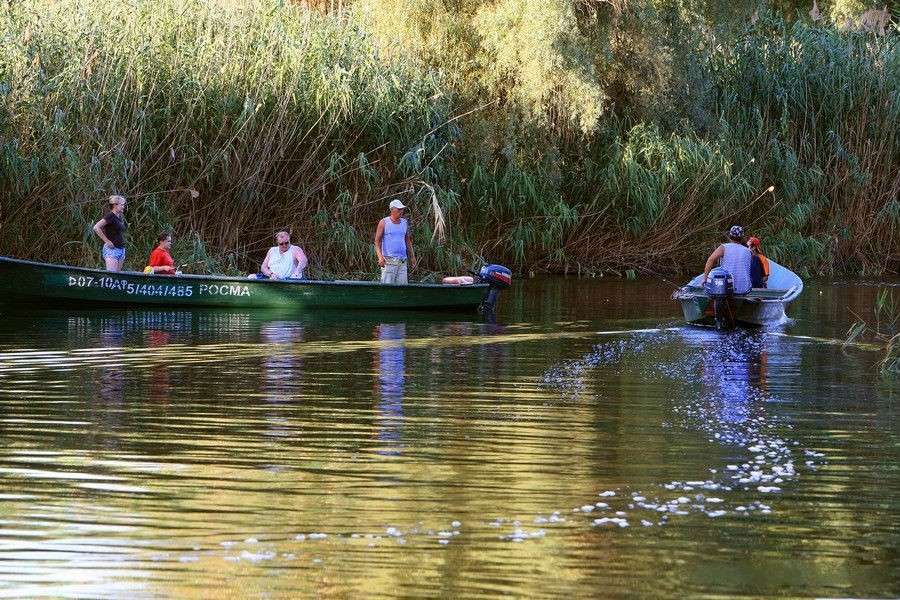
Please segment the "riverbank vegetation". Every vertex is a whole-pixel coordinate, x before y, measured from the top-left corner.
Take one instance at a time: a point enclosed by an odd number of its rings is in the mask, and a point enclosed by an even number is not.
[[[849,329],[845,343],[850,344],[862,339],[868,339],[878,347],[883,355],[878,365],[883,376],[900,377],[900,329],[900,300],[890,289],[886,288],[878,291],[873,306],[872,314],[867,316],[855,315],[857,320]]]
[[[763,239],[767,255],[801,272],[879,275],[897,271],[900,261],[900,39],[890,12],[858,0],[835,0],[832,4],[702,2],[698,0],[379,0],[282,2],[275,0],[87,3],[76,0],[24,0],[0,6],[0,254],[90,265],[99,265],[99,250],[90,228],[112,192],[129,196],[129,267],[139,269],[159,229],[174,229],[178,262],[197,261],[196,270],[253,270],[279,228],[291,228],[318,274],[374,272],[371,237],[389,199],[398,196],[413,207],[417,252],[428,269],[456,273],[481,260],[507,263],[518,270],[579,273],[695,271],[729,224],[739,222]]]

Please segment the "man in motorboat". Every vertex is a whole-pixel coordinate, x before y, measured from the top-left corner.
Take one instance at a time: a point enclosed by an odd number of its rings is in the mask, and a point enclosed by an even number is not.
[[[770,270],[768,258],[761,253],[761,241],[756,237],[750,237],[747,244],[752,253],[751,274],[752,288],[766,288]]]
[[[729,241],[718,246],[711,254],[706,262],[704,270],[703,283],[705,283],[711,270],[717,266],[720,266],[728,271],[732,276],[734,293],[739,295],[748,293],[752,288],[751,273],[751,265],[753,256],[749,248],[745,245],[743,228],[739,225],[734,225],[729,229],[728,236]]]
[[[258,274],[248,276],[253,279],[270,279],[274,280],[297,279],[303,279],[303,273],[308,263],[307,258],[301,247],[291,244],[289,232],[281,231],[276,234],[276,246],[269,249]]]

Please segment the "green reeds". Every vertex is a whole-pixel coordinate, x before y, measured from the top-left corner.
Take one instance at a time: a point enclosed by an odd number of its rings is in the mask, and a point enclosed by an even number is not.
[[[177,262],[202,261],[209,271],[255,270],[276,230],[290,229],[311,258],[313,274],[374,273],[371,237],[389,199],[398,195],[411,205],[417,251],[426,269],[457,272],[484,258],[521,269],[572,272],[696,271],[728,225],[738,221],[761,238],[767,255],[800,271],[879,274],[896,270],[900,260],[900,50],[895,31],[882,35],[762,17],[731,38],[705,39],[703,48],[688,48],[681,33],[674,65],[692,63],[688,94],[657,93],[659,118],[613,106],[588,133],[575,133],[528,120],[500,98],[484,97],[477,75],[446,73],[432,51],[428,59],[392,46],[388,57],[361,22],[342,12],[326,16],[274,0],[221,1],[175,0],[108,5],[70,0],[23,0],[0,7],[0,254],[98,266],[100,248],[91,231],[112,192],[129,196],[129,268],[140,268],[159,229],[174,229]],[[615,64],[591,75],[610,88]],[[595,61],[616,60],[598,47]],[[448,68],[460,57],[448,51]],[[666,32],[659,22],[647,31]]]
[[[761,19],[731,50],[716,57],[718,85],[718,110],[744,149],[759,158],[763,176],[777,187],[771,223],[761,223],[763,236],[773,239],[770,251],[775,259],[815,266],[811,270],[827,272],[843,271],[860,274],[880,274],[897,269],[900,179],[900,50],[897,34],[878,35],[796,23],[787,31],[778,19]]]
[[[848,331],[846,343],[849,344],[863,337],[869,337],[883,349],[883,356],[878,365],[882,374],[895,377],[900,375],[900,333],[897,328],[900,323],[900,299],[896,298],[892,292],[887,289],[881,289],[876,295],[873,307],[873,315],[871,320],[858,316]]]
[[[0,11],[0,31],[5,39],[0,54],[0,158],[4,253],[96,264],[100,258],[90,225],[102,216],[106,195],[120,192],[131,199],[128,211],[130,247],[139,250],[128,265],[138,268],[159,228],[174,228],[179,261],[206,255],[221,262],[226,258],[243,266],[260,260],[275,231],[287,227],[311,250],[318,268],[361,269],[368,261],[367,240],[398,178],[396,159],[447,115],[436,77],[413,68],[413,63],[382,63],[367,35],[351,24],[273,2],[215,3],[191,0],[103,6],[66,0],[16,3]]]

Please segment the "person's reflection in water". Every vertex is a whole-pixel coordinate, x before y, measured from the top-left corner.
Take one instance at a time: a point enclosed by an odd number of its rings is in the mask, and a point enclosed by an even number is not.
[[[405,368],[405,347],[406,327],[404,323],[382,324],[375,327],[375,338],[384,344],[376,354],[376,371],[378,380],[379,398],[376,407],[376,423],[380,445],[378,453],[384,455],[398,455],[402,454],[403,403]]]
[[[294,350],[293,345],[304,340],[304,328],[300,323],[288,321],[274,321],[261,327],[260,334],[263,341],[271,346],[262,362],[265,398],[269,403],[286,403],[295,398],[302,382],[303,359]],[[270,425],[267,429],[267,435],[278,437],[290,436],[293,432],[282,415],[275,411],[267,415],[267,421]]]
[[[705,348],[703,364],[703,380],[716,405],[720,406],[719,415],[722,422],[733,424],[743,423],[750,417],[753,404],[765,396],[767,370],[766,365],[768,361],[764,339],[760,336],[737,330],[726,335],[716,333],[711,347]]]
[[[263,360],[263,368],[267,398],[271,402],[285,402],[290,400],[296,389],[299,381],[303,363],[302,358],[293,352],[292,345],[304,341],[304,327],[296,322],[276,321],[263,326],[260,331],[261,337],[264,342],[275,347],[271,349]]]
[[[121,404],[124,400],[125,390],[125,368],[120,364],[114,362],[103,367],[99,375],[98,390],[100,399],[105,403]],[[102,319],[100,326],[99,346],[103,348],[116,348],[120,351],[109,355],[113,360],[117,362],[122,349],[124,337],[124,329],[123,324],[118,318]]]
[[[170,371],[167,362],[164,361],[151,367],[148,397],[150,400],[160,402],[168,402],[171,388]],[[146,339],[149,348],[156,349],[160,349],[169,344],[171,339],[171,333],[165,331],[152,329],[146,331]]]

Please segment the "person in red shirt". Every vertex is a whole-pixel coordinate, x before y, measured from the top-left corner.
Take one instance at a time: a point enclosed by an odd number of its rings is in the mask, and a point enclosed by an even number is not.
[[[761,253],[761,242],[759,238],[755,237],[751,237],[747,244],[752,253],[751,274],[752,287],[757,288],[766,288],[770,270],[769,262],[766,256]]]
[[[173,258],[170,253],[172,239],[169,233],[163,233],[158,236],[158,246],[151,252],[148,264],[148,270],[152,269],[152,273],[166,275],[174,275],[176,271]]]

